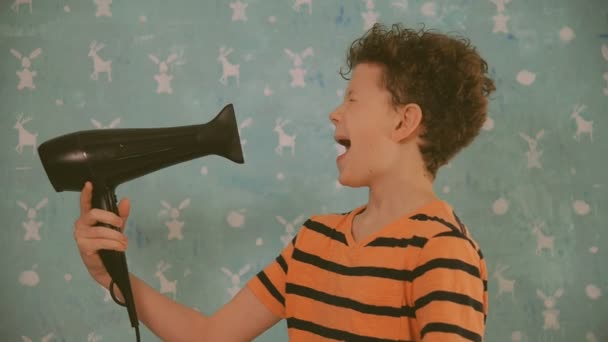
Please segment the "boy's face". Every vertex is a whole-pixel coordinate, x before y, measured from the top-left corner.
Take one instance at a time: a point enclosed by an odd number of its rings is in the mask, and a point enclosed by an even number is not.
[[[335,140],[346,147],[346,152],[337,157],[337,163],[339,174],[339,180],[341,184],[352,187],[369,186],[377,179],[387,174],[396,163],[398,146],[393,134],[396,123],[396,113],[391,105],[391,96],[389,91],[383,87],[381,80],[382,70],[380,66],[369,64],[359,64],[353,70],[352,76],[344,95],[344,101],[330,115],[330,119],[335,126]]]

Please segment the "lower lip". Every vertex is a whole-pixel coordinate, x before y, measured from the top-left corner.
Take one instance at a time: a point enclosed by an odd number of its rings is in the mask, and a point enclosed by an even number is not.
[[[347,151],[343,153],[336,158],[337,163],[338,162],[344,159],[345,157],[348,152],[349,151]]]

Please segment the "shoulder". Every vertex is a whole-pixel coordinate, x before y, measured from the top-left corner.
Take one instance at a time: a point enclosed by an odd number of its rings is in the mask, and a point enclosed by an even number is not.
[[[445,255],[468,257],[483,259],[483,255],[479,243],[476,241],[468,227],[458,215],[453,207],[444,200],[435,205],[416,212],[409,216],[409,220],[415,227],[417,232],[427,238],[422,250],[425,254],[434,253]]]

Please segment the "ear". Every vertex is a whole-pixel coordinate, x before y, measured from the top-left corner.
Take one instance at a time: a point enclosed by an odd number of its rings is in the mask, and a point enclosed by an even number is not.
[[[400,142],[411,137],[418,132],[418,128],[420,127],[422,119],[422,110],[419,105],[413,103],[409,103],[401,106],[395,109],[395,113],[393,125],[393,131],[392,136],[395,141]]]

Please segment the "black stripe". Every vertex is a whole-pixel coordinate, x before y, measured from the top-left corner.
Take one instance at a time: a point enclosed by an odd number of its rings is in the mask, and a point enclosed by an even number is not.
[[[283,270],[286,274],[288,270],[288,266],[285,260],[282,255],[279,255],[276,259],[277,262]]]
[[[445,268],[455,270],[461,270],[479,278],[480,278],[480,273],[478,268],[463,261],[456,259],[434,259],[418,267],[414,271],[381,267],[367,266],[348,267],[331,261],[326,260],[315,255],[304,252],[296,248],[293,253],[293,259],[305,263],[312,265],[327,271],[349,276],[366,276],[393,279],[403,281],[412,281],[418,277],[431,270],[438,268]]]
[[[456,220],[460,228],[462,233],[466,236],[466,230],[464,225],[460,219],[453,210],[452,213]]]
[[[488,282],[487,280],[483,280],[484,290],[485,291],[489,290],[488,289]]]
[[[274,298],[278,300],[282,305],[285,305],[285,299],[277,289],[272,283],[264,272],[265,271],[260,271],[257,275],[257,276],[264,285],[266,288]]]
[[[440,268],[444,268],[454,270],[460,270],[470,274],[481,279],[480,273],[479,269],[475,266],[467,263],[461,260],[455,259],[440,258],[436,258],[431,260],[424,264],[418,267],[414,271],[414,278],[418,277],[431,270]]]
[[[292,317],[288,317],[287,320],[287,326],[291,329],[297,329],[309,332],[321,336],[341,341],[358,342],[413,342],[413,340],[392,340],[369,336],[365,336],[359,335],[349,332],[327,327],[311,322]]]
[[[393,279],[398,280],[410,280],[411,276],[411,271],[379,267],[366,266],[350,267],[335,263],[321,258],[315,255],[304,252],[299,249],[295,249],[293,253],[293,259],[305,263],[312,265],[330,272],[351,276],[368,276]]]
[[[428,240],[428,239],[421,237],[415,236],[411,238],[398,238],[380,237],[375,239],[366,245],[368,246],[387,247],[409,247],[407,246],[423,247]]]
[[[481,313],[484,313],[483,304],[471,297],[463,294],[453,292],[443,291],[434,291],[416,300],[415,305],[415,309],[417,310],[425,306],[434,301],[447,301],[463,305],[469,306]]]
[[[482,259],[484,258],[481,249],[477,249],[471,240],[457,231],[447,231],[434,235],[433,237],[454,237],[464,239],[469,242],[474,249],[476,249],[478,256]]]
[[[429,323],[422,329],[421,334],[422,339],[426,334],[432,332],[436,332],[453,333],[459,335],[472,341],[482,341],[482,337],[478,334],[474,332],[455,325],[444,323]]]
[[[305,227],[316,232],[324,235],[332,239],[347,245],[346,238],[344,234],[326,225],[319,222],[308,219],[304,224]]]
[[[383,316],[400,317],[415,317],[413,308],[406,306],[398,307],[382,306],[359,302],[352,299],[333,295],[307,287],[291,283],[286,283],[286,293],[298,295],[331,305],[337,306],[350,309],[364,313]]]
[[[409,218],[412,219],[422,221],[435,221],[440,223],[444,225],[454,232],[459,232],[458,228],[451,223],[441,218],[434,216],[432,217],[425,214],[418,214]],[[483,255],[480,249],[476,249],[475,245],[469,237],[465,235],[463,230],[461,237],[467,240],[476,250],[481,259],[483,259]],[[441,236],[446,233],[440,233],[435,236]],[[460,221],[457,217],[457,220],[460,224]]]
[[[432,217],[422,213],[410,217],[410,219],[421,221],[435,221],[440,223],[444,225],[450,229],[455,231],[459,231],[458,228],[451,223],[443,219],[436,216],[432,216]]]

